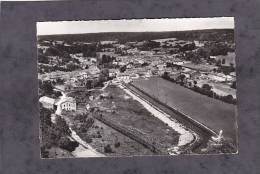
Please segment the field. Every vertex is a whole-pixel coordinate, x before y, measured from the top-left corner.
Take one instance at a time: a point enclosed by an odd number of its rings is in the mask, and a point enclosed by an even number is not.
[[[157,118],[155,117],[148,111],[138,102],[134,100],[129,96],[121,89],[117,87],[109,87],[105,90],[114,96],[108,100],[104,100],[100,103],[100,107],[101,106],[109,108],[114,108],[114,112],[104,112],[103,117],[112,121],[134,132],[135,132],[150,143],[155,144],[164,152],[166,152],[167,148],[177,145],[179,138],[179,134],[172,129],[167,125]]]
[[[236,106],[219,101],[200,94],[176,84],[165,80],[164,79],[155,77],[148,80],[138,80],[133,82],[133,85],[144,91],[150,95],[158,99],[162,102],[175,109],[187,115],[205,125],[210,128],[216,132],[219,132],[222,128],[225,137],[230,138],[236,143],[236,133],[237,129],[236,124]]]
[[[141,144],[133,140],[103,123],[97,120],[95,120],[92,126],[85,131],[83,127],[84,127],[83,122],[78,120],[77,117],[78,114],[67,112],[65,117],[64,117],[69,124],[72,128],[79,136],[82,140],[86,142],[91,146],[98,152],[102,153],[106,156],[122,156],[145,155],[154,155],[154,153],[149,149],[145,147]],[[111,150],[109,151],[105,151],[105,146],[110,146]],[[89,114],[88,118],[91,117]]]
[[[86,96],[85,92],[79,92],[70,94],[77,98],[75,95],[80,96],[85,96],[85,102],[91,105],[90,106],[98,108],[98,111],[94,111],[88,114],[88,118],[95,118],[95,115],[102,114],[102,118],[109,121],[114,125],[119,127],[128,132],[133,134],[150,144],[155,145],[159,152],[154,152],[138,141],[132,139],[126,134],[114,128],[111,125],[96,119],[93,125],[87,132],[82,132],[82,122],[79,121],[77,117],[77,113],[83,113],[84,107],[85,104],[81,103],[76,114],[68,114],[67,120],[80,137],[85,141],[86,141],[99,152],[103,153],[107,156],[121,156],[144,155],[166,154],[168,148],[172,147],[177,145],[179,140],[179,134],[166,124],[154,116],[137,101],[132,99],[132,97],[126,94],[124,90],[112,85],[107,87],[104,91],[100,90],[92,91]],[[112,149],[112,153],[104,153],[104,147],[109,144]],[[88,99],[88,95],[94,96],[93,100]],[[116,146],[114,145],[119,142],[121,146]],[[84,123],[86,119],[81,119]],[[100,97],[105,95],[105,97]]]
[[[234,97],[232,98],[237,98],[236,95],[236,89],[231,88],[230,85],[225,84],[223,83],[217,82],[213,82],[208,80],[204,80],[200,79],[201,80],[197,80],[197,86],[202,87],[203,84],[208,84],[212,86],[213,87],[212,90],[213,91],[217,94],[221,96],[233,95],[232,96]]]
[[[95,120],[94,126],[95,128],[90,129],[88,133],[92,135],[97,135],[97,131],[98,133],[99,131],[102,138],[97,138],[99,137],[92,138],[92,143],[88,143],[99,152],[103,153],[107,156],[123,156],[144,155],[153,155],[155,154],[142,145],[126,136],[117,131],[110,127],[97,120]],[[112,150],[112,153],[105,153],[104,148],[104,147],[109,144]]]

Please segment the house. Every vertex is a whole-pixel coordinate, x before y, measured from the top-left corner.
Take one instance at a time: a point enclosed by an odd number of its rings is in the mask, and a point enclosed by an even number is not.
[[[55,99],[45,96],[44,96],[40,98],[39,101],[42,105],[44,108],[50,109],[54,109]]]
[[[117,69],[109,69],[109,77],[117,77],[115,76],[121,72]]]
[[[157,66],[159,70],[160,71],[164,71],[166,67],[166,64],[158,64]]]
[[[65,95],[63,95],[60,99],[56,100],[55,104],[54,105],[56,106],[54,106],[56,110],[55,114],[60,115],[61,115],[62,111],[62,110],[71,111],[76,111],[77,107],[76,109],[76,100],[72,97],[68,97]]]
[[[70,97],[64,97],[66,98],[62,98],[64,99],[59,103],[62,110],[71,111],[76,111],[76,100],[74,98]]]
[[[130,77],[128,73],[121,73],[117,75],[117,79],[118,81],[122,81],[126,83],[129,83],[130,81]]]
[[[128,77],[131,79],[137,79],[141,76],[138,74],[133,73],[134,74],[132,74]]]
[[[92,64],[97,62],[97,59],[95,58],[90,58],[90,61]]]
[[[176,79],[180,76],[181,72],[171,72],[169,75],[170,79],[174,80],[178,80]]]

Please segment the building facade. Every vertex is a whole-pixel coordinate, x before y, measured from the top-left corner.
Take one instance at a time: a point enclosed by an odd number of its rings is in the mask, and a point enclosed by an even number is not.
[[[62,110],[71,111],[76,111],[76,100],[74,98],[70,97],[66,97],[60,104],[60,106]]]

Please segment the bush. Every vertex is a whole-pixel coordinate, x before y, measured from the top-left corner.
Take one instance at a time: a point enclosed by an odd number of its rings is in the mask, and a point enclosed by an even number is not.
[[[71,135],[71,131],[70,131],[69,127],[64,119],[59,116],[56,116],[56,128],[62,133],[60,134],[67,135]]]
[[[41,91],[42,89],[42,95],[49,95],[53,94],[53,87],[50,81],[43,81],[41,85],[39,87]]]
[[[233,82],[232,83],[230,87],[234,89],[236,89],[236,82],[235,81]]]
[[[68,71],[73,71],[77,69],[80,69],[80,66],[78,64],[74,63],[71,61],[66,64],[66,69],[67,67]]]
[[[41,157],[44,158],[48,158],[49,156],[49,152],[45,150],[47,149],[45,148],[47,147],[43,146],[41,148]]]
[[[60,91],[55,91],[53,90],[52,94],[49,96],[52,98],[57,98],[63,95],[62,94]]]
[[[92,143],[92,138],[88,135],[86,135],[85,138],[84,138],[87,143]]]
[[[51,126],[52,124],[51,119],[51,115],[52,111],[47,109],[42,106],[42,104],[39,105],[40,115],[40,119],[41,127],[45,127],[44,128],[48,126]]]
[[[70,152],[74,151],[77,146],[78,148],[79,143],[75,141],[71,141],[66,137],[61,137],[58,143],[58,146],[64,149],[69,151]]]
[[[104,147],[104,152],[107,153],[112,153],[113,152],[111,146],[109,144]]]
[[[234,99],[232,95],[228,95],[226,96],[225,96],[221,99],[224,101],[228,103],[233,103],[234,101]]]
[[[80,132],[85,133],[87,132],[89,128],[91,128],[94,123],[94,119],[93,118],[89,118],[84,122],[83,122],[80,128]]]
[[[81,115],[76,115],[75,120],[80,121],[78,122],[84,123],[86,120],[88,116],[87,114],[79,114]]]
[[[116,142],[114,145],[115,149],[116,148],[120,147],[120,142]]]
[[[49,62],[49,58],[46,56],[42,54],[39,54],[38,57],[38,62],[41,63],[48,64]]]
[[[162,78],[167,80],[170,79],[169,73],[168,72],[164,72],[162,75]]]
[[[203,83],[202,88],[208,91],[210,91],[212,88],[213,87],[208,84],[204,84]]]

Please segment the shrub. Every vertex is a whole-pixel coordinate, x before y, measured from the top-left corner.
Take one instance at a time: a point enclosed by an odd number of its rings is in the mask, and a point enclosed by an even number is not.
[[[41,157],[44,158],[48,158],[49,156],[49,152],[45,150],[47,149],[45,148],[47,147],[43,146],[41,148]]]
[[[208,84],[203,84],[202,87],[202,89],[209,91],[212,89],[212,88],[213,87]]]
[[[80,132],[86,133],[87,132],[89,128],[91,128],[94,123],[94,119],[93,118],[89,118],[85,121],[87,122],[83,122],[80,128]]]
[[[104,152],[107,153],[112,153],[113,152],[111,146],[109,144],[104,147]]]
[[[232,83],[230,87],[234,89],[236,89],[236,82],[235,81],[233,82]]]
[[[58,143],[58,146],[62,148],[71,152],[75,150],[76,147],[78,147],[79,143],[75,141],[71,141],[66,137],[61,137]]]
[[[115,149],[116,148],[120,147],[120,142],[116,142],[114,145]]]
[[[71,133],[70,129],[69,128],[69,127],[64,119],[59,116],[57,116],[56,119],[56,126],[59,131],[64,135],[70,135]]]
[[[79,114],[81,115],[76,115],[75,120],[77,120],[82,123],[85,122],[88,116],[87,114]]]
[[[86,135],[85,137],[85,141],[88,143],[91,143],[92,142],[92,138],[90,136]]]

